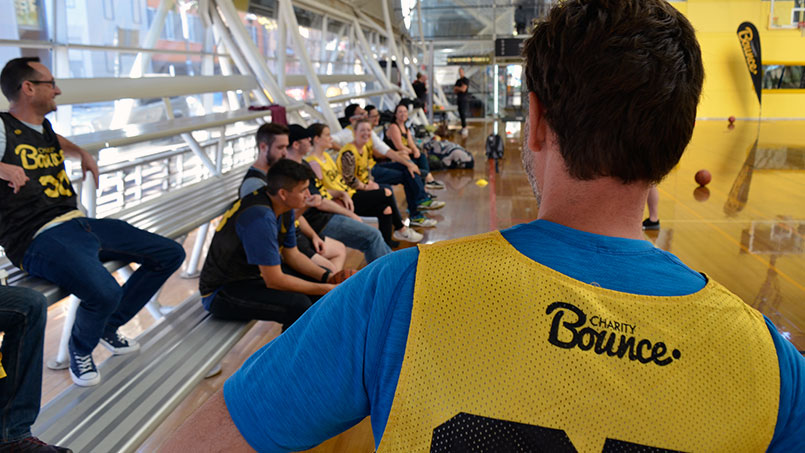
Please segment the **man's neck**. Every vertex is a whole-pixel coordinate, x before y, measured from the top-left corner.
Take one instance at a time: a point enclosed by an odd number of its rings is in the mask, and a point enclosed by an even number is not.
[[[266,162],[261,159],[259,159],[252,165],[253,167],[262,171],[266,174],[270,168],[270,167],[267,162]]]
[[[545,172],[536,175],[541,182],[542,190],[538,218],[551,221],[578,230],[601,235],[634,239],[643,239],[641,222],[650,186],[644,182],[625,184],[617,179],[605,177],[584,181],[576,179],[568,174],[562,158],[558,151],[546,150]]]
[[[289,159],[294,161],[298,163],[301,163],[303,158],[303,154],[295,151],[290,148],[287,150],[286,157]]]
[[[43,124],[45,119],[44,115],[39,114],[30,108],[25,106],[14,103],[9,108],[8,112],[16,119],[26,123],[37,125]]]
[[[278,217],[283,214],[288,212],[292,209],[284,203],[278,195],[274,195],[268,194],[269,197],[272,203],[272,209],[276,216]]]
[[[570,185],[551,185],[546,181],[539,211],[538,218],[551,221],[581,231],[608,236],[635,239],[643,239],[641,222],[649,188],[648,184],[625,184],[612,178],[600,178],[592,181],[575,181]]]

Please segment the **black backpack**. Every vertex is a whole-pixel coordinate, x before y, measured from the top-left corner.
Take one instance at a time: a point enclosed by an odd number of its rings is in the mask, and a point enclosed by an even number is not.
[[[503,157],[504,149],[504,144],[502,139],[500,135],[496,134],[490,134],[486,140],[486,157],[489,159],[500,159]]]

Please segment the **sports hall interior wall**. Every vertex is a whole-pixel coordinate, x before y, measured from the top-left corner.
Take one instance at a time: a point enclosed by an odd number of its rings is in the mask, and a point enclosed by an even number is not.
[[[705,69],[705,77],[703,93],[697,116],[701,118],[725,118],[732,116],[739,118],[757,118],[761,112],[739,44],[736,32],[739,25],[745,21],[753,22],[760,34],[762,62],[774,62],[780,64],[805,65],[805,31],[768,29],[771,2],[758,0],[689,0],[682,2],[670,2],[690,20],[696,31],[702,50]],[[784,118],[805,118],[805,89],[791,90],[763,90],[762,119]],[[794,1],[776,1],[775,6],[775,15],[782,26],[788,18]]]

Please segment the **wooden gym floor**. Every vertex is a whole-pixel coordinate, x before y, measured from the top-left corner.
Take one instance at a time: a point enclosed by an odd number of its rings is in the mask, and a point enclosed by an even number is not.
[[[661,230],[646,233],[646,239],[678,256],[686,264],[718,281],[770,318],[781,332],[800,350],[805,350],[805,180],[805,121],[736,122],[730,129],[726,121],[698,121],[690,145],[680,163],[659,186]],[[492,122],[470,122],[470,135],[466,140],[455,134],[453,140],[467,147],[476,158],[475,169],[437,172],[436,177],[444,182],[448,189],[435,192],[448,206],[430,214],[440,222],[437,228],[424,230],[426,243],[505,228],[536,219],[537,205],[520,163],[520,123],[499,123],[501,136],[507,129],[505,155],[498,174],[484,158],[484,140],[492,131]],[[269,322],[259,322],[225,359],[222,374],[206,380],[181,404],[138,451],[153,451],[196,408],[223,385],[224,380],[253,352],[279,334],[279,325]],[[352,430],[311,450],[316,452],[373,451],[374,445],[367,419]],[[174,275],[159,298],[164,305],[175,305],[196,289],[197,280],[183,280]],[[62,303],[50,307],[45,350],[46,360],[55,354],[64,316]],[[67,371],[44,370],[43,405],[72,384]],[[125,335],[136,336],[155,321],[144,311],[123,328]],[[708,169],[714,178],[706,188],[697,188],[693,175],[700,169]],[[349,255],[348,267],[362,266],[362,259],[357,253]],[[98,363],[109,355],[100,346],[94,354]],[[192,234],[185,246],[192,247]]]

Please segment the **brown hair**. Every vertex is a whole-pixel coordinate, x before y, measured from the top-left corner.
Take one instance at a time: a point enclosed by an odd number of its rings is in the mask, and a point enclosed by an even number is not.
[[[635,181],[659,182],[678,162],[691,137],[704,76],[700,50],[692,26],[685,17],[664,0],[567,0],[554,7],[545,21],[538,24],[524,46],[525,72],[528,90],[536,95],[544,111],[545,119],[557,136],[561,153],[571,176],[583,180],[609,176],[627,183]]]
[[[256,142],[258,145],[265,142],[270,150],[276,135],[289,135],[289,130],[287,126],[277,123],[268,123],[260,126],[256,134]]]
[[[321,123],[315,123],[308,127],[308,130],[312,132],[315,137],[321,137],[322,134],[324,129],[330,127],[325,124]]]

